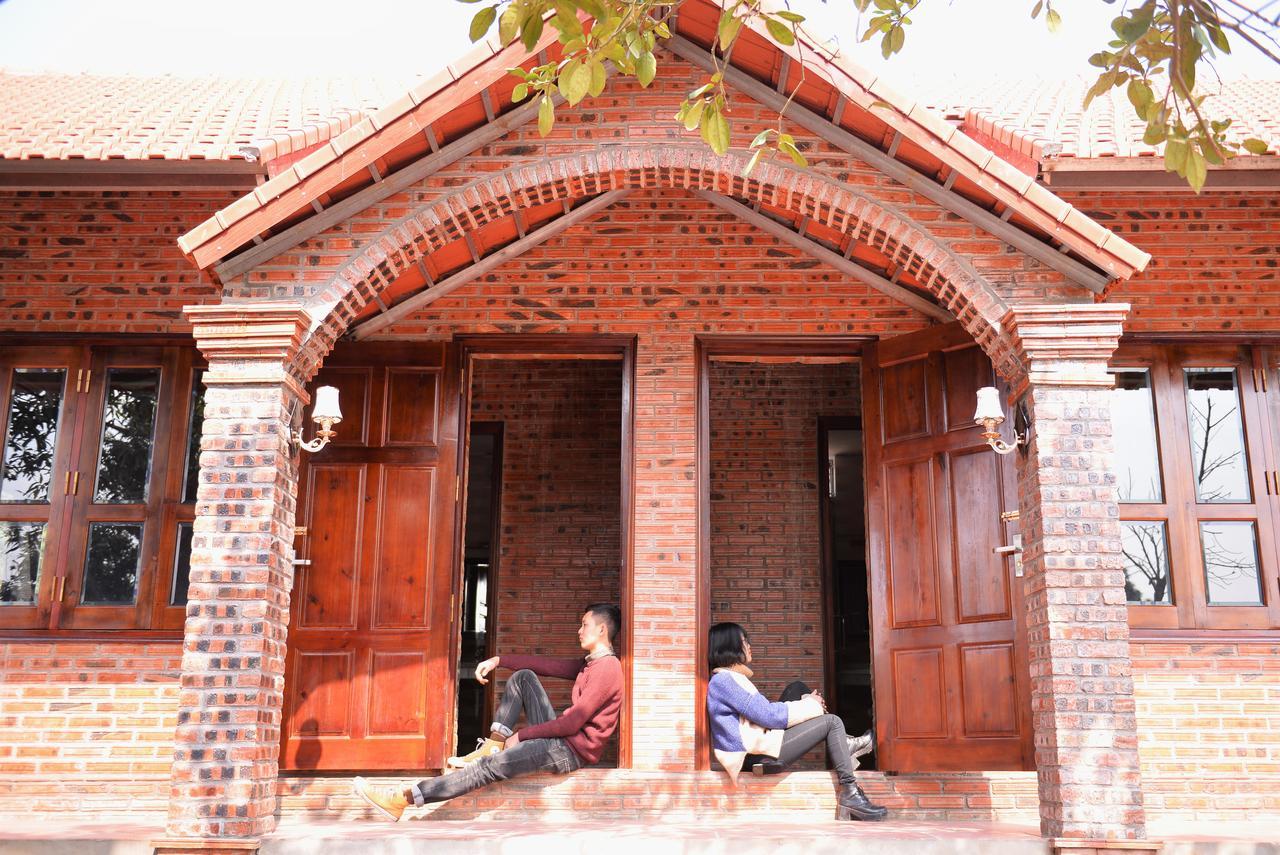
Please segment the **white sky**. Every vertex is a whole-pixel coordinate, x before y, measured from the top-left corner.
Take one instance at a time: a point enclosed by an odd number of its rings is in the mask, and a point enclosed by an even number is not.
[[[216,74],[226,76],[338,76],[367,75],[410,78],[433,72],[468,49],[467,24],[479,6],[451,0],[196,0],[0,0],[0,66],[12,70],[79,71],[116,74]],[[1042,21],[1029,19],[1032,0],[925,0],[908,34],[905,51],[886,65],[880,58],[877,43],[858,44],[858,18],[851,0],[792,0],[791,7],[809,17],[813,34],[838,38],[841,50],[865,66],[880,68],[896,88],[910,90],[916,84],[1015,76],[1051,79],[1088,74],[1087,56],[1105,45],[1117,6],[1098,0],[1058,0],[1065,23],[1059,33],[1050,34]],[[1244,76],[1280,79],[1280,69],[1245,44],[1218,65],[1224,79]]]

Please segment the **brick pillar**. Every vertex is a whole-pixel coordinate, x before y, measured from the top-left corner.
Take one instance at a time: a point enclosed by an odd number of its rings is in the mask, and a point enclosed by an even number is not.
[[[627,641],[632,658],[632,767],[638,769],[692,770],[694,761],[695,719],[697,598],[696,361],[692,335],[660,330],[643,332],[638,338],[635,389],[634,572],[632,584],[632,638]]]
[[[231,848],[256,849],[257,838],[274,828],[286,636],[291,588],[297,469],[288,444],[290,411],[305,397],[300,381],[290,370],[310,319],[296,304],[258,303],[187,307],[199,347],[209,362],[191,571],[167,833],[169,837],[156,843],[157,852],[189,852]]]
[[[1033,426],[1029,450],[1018,453],[1020,520],[1025,542],[1024,566],[1035,754],[1038,777],[1042,835],[1053,838],[1144,839],[1145,833],[1120,533],[1112,454],[1108,361],[1117,344],[1128,306],[1120,303],[1017,307],[1003,320],[1028,369],[1025,400]]]

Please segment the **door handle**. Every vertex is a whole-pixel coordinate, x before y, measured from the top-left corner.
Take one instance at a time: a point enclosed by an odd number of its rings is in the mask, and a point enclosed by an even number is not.
[[[293,566],[310,566],[312,562],[310,559],[295,559],[291,562]]]
[[[1012,538],[1012,543],[1007,545],[993,547],[992,551],[994,554],[1002,556],[1009,555],[1013,557],[1015,577],[1020,578],[1023,576],[1023,567],[1021,558],[1022,546],[1022,539],[1020,534],[1014,534]]]

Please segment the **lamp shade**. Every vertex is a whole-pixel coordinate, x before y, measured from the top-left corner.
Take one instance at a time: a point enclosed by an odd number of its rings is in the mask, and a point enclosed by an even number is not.
[[[1005,417],[1002,411],[998,389],[994,387],[984,387],[977,390],[977,406],[974,417],[975,424],[982,425],[989,420],[997,424],[1002,423]]]
[[[342,421],[342,416],[339,405],[339,393],[337,388],[332,386],[320,386],[316,391],[312,415],[313,421],[319,422],[323,419],[327,419],[335,423]]]

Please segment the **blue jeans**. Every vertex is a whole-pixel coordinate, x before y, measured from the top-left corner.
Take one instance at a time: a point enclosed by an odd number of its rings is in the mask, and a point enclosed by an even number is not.
[[[581,768],[581,760],[562,738],[544,738],[520,742],[514,747],[483,758],[458,771],[421,781],[410,789],[415,805],[446,801],[498,781],[541,771],[565,774]],[[556,715],[544,689],[533,671],[523,670],[514,673],[507,682],[491,731],[510,735],[523,710],[529,724],[539,724],[553,719]]]

